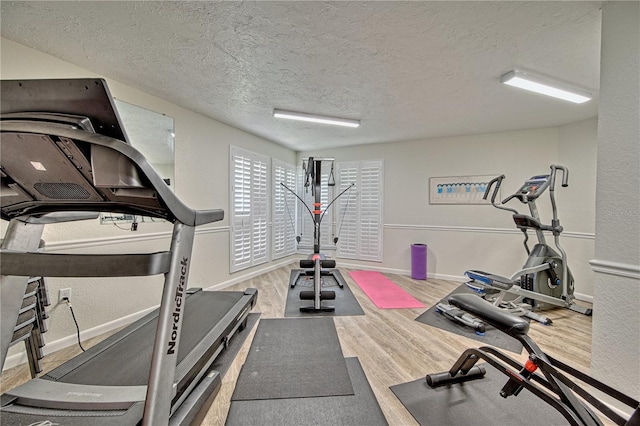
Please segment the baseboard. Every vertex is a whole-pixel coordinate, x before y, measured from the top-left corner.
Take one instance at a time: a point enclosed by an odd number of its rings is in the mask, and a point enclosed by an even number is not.
[[[337,266],[338,269],[343,268],[359,270],[369,270],[392,274],[403,275],[410,275],[410,271],[405,270],[401,269],[388,268],[371,265],[353,264],[339,260]]]
[[[280,262],[272,264],[267,267],[256,270],[231,279],[211,286],[204,290],[213,291],[221,290],[244,281],[285,266],[291,263],[299,262],[299,259],[295,258],[291,258]]]
[[[410,276],[412,271],[400,269],[386,268],[372,266],[355,264],[351,264],[340,262],[340,266],[351,269],[368,270],[374,270],[379,272],[393,274]],[[427,273],[427,279],[437,279],[463,283],[469,279],[465,276],[460,276],[441,274],[431,274]],[[574,295],[577,300],[587,302],[593,304],[594,301],[593,296],[580,293],[574,293]]]
[[[342,267],[350,269],[365,270],[372,270],[384,273],[394,274],[398,275],[411,276],[411,270],[380,267],[371,265],[351,264],[345,262],[339,261],[338,269]],[[465,276],[459,276],[440,274],[435,274],[427,272],[427,279],[436,279],[452,281],[457,282],[463,282],[467,280]]]
[[[593,304],[594,303],[594,299],[593,296],[580,293],[574,293],[575,299]]]

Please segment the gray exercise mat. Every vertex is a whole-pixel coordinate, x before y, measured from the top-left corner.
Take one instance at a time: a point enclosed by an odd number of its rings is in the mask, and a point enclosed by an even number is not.
[[[485,365],[487,372],[484,378],[457,384],[444,385],[435,389],[428,386],[424,377],[411,382],[389,387],[392,391],[412,415],[420,425],[482,426],[489,425],[528,426],[539,425],[567,425],[567,421],[560,413],[524,388],[517,397],[501,398],[499,391],[509,379],[489,365]]]
[[[452,320],[436,311],[436,305],[434,305],[416,319],[416,321],[460,335],[470,338],[482,343],[483,346],[492,346],[504,349],[518,354],[522,352],[523,346],[518,340],[496,329],[490,325],[486,324],[486,332],[484,336],[477,335],[472,328]],[[438,303],[446,303],[451,294],[466,293],[477,294],[463,284],[456,289]]]
[[[353,395],[353,390],[333,319],[325,317],[297,319],[262,319],[259,323],[245,363],[240,372],[231,401],[288,398],[299,398],[344,395]]]
[[[232,401],[228,415],[226,424],[230,426],[243,425],[251,426],[256,425],[298,426],[303,424],[326,425],[372,426],[388,424],[357,358],[346,358],[346,364],[354,391],[354,395],[309,398],[279,399],[244,401]]]
[[[304,277],[298,280],[298,284],[291,288],[291,282],[295,277],[297,271],[303,271],[295,269],[291,271],[290,280],[285,309],[284,317],[306,317],[329,316],[347,316],[364,315],[364,312],[360,305],[342,276],[338,270],[333,270],[333,274],[338,275],[344,286],[340,288],[335,278],[330,276],[323,276],[323,290],[334,291],[336,295],[336,299],[323,301],[323,305],[334,306],[335,310],[331,312],[300,312],[300,306],[313,306],[313,300],[300,300],[299,295],[301,291],[313,291],[313,276]]]

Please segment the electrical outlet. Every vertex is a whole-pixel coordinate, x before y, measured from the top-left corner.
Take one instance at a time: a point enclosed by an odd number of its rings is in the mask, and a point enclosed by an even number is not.
[[[70,301],[71,295],[71,288],[65,288],[59,290],[59,302],[64,302],[66,298],[67,299]]]

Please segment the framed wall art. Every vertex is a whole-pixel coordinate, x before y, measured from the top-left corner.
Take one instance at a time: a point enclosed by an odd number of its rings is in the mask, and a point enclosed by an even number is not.
[[[430,204],[490,204],[490,196],[487,200],[483,200],[483,196],[487,187],[488,183],[499,175],[479,175],[475,176],[430,177]]]

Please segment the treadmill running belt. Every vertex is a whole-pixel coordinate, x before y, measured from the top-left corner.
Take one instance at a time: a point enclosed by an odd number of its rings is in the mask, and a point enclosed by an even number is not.
[[[147,320],[147,323],[138,328],[133,332],[123,337],[118,333],[101,344],[93,347],[77,358],[80,363],[77,367],[65,364],[45,375],[43,379],[62,381],[67,383],[108,386],[131,386],[147,384],[157,324],[157,311],[155,311],[151,321],[148,316],[138,321]],[[215,292],[201,291],[187,298],[183,327],[178,354],[178,365],[205,336],[211,329],[213,324],[219,323],[222,318],[243,296],[243,292]],[[87,361],[81,362],[88,357]],[[71,368],[73,369],[65,374]]]

